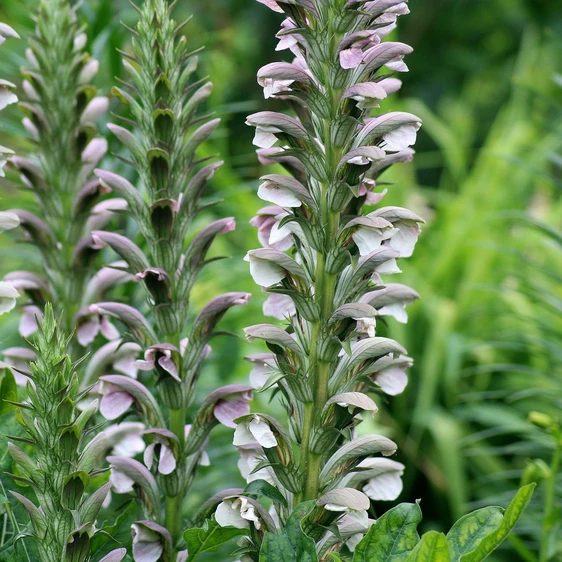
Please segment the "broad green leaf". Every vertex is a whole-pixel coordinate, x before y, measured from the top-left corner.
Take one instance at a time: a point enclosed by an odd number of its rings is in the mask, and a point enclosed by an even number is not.
[[[503,521],[503,509],[499,507],[487,507],[473,512],[464,516],[455,523],[447,535],[447,539],[449,544],[452,562],[459,562],[462,556],[471,552],[479,545],[484,538],[498,529]]]
[[[240,535],[247,534],[247,530],[231,527],[222,527],[213,519],[208,519],[205,523],[203,528],[199,528],[189,529],[184,532],[184,539],[186,543],[189,555],[189,561],[195,560],[198,555],[206,551],[213,551],[226,542],[235,537]]]
[[[249,483],[244,490],[244,495],[251,496],[264,496],[274,501],[275,502],[286,506],[287,502],[283,495],[273,486],[265,480],[258,479]]]
[[[476,549],[460,558],[460,562],[479,562],[483,560],[503,542],[515,525],[531,499],[536,484],[532,483],[519,489],[516,495],[506,510],[501,524],[497,530],[493,532],[482,540]]]
[[[418,504],[412,504],[402,503],[386,513],[372,526],[367,534],[355,548],[353,562],[398,562],[406,560],[419,541],[419,536],[417,532],[417,525],[422,521],[422,513]]]
[[[14,408],[14,406],[4,401],[7,400],[17,402],[17,387],[14,376],[10,369],[6,369],[0,385],[0,416],[8,412]]]
[[[421,540],[407,558],[407,562],[451,562],[449,551],[449,547],[446,536],[442,533],[434,531],[429,531],[422,536]]]
[[[296,507],[288,519],[284,529],[278,534],[267,532],[264,537],[260,551],[259,562],[318,562],[315,541],[304,533],[301,526],[302,521],[309,513],[315,502],[305,502]]]

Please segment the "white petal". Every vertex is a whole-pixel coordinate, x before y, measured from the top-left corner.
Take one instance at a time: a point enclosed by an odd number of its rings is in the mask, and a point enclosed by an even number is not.
[[[7,212],[0,212],[0,232],[18,227],[20,223],[19,217],[13,213]]]
[[[404,370],[398,367],[389,367],[391,368],[385,369],[378,373],[375,379],[375,383],[387,394],[393,396],[397,395],[403,392],[406,387],[408,382],[408,378]]]
[[[242,446],[247,445],[256,441],[254,437],[248,428],[248,425],[245,423],[241,423],[236,426],[234,434],[233,441],[233,445],[238,446]]]
[[[276,447],[278,443],[275,436],[267,423],[263,421],[256,415],[249,424],[249,429],[251,433],[255,439],[261,446],[265,448],[269,448]]]
[[[226,500],[219,504],[215,512],[215,518],[218,524],[222,527],[227,527],[229,526],[243,529],[245,528],[249,528],[249,522],[241,516],[239,509],[234,504],[232,501]]]
[[[296,197],[292,191],[276,184],[272,182],[266,181],[260,185],[257,194],[262,200],[274,203],[283,207],[300,207],[302,204],[300,200]]]
[[[392,238],[390,241],[390,246],[394,249],[400,252],[400,257],[410,257],[412,254],[420,233],[420,226],[416,223],[398,223],[398,232]]]
[[[405,303],[393,303],[382,307],[378,309],[378,313],[382,316],[393,316],[398,322],[403,323],[407,323],[408,316],[405,307],[406,307]]]
[[[247,255],[244,259],[250,263],[250,272],[255,282],[264,287],[269,287],[278,283],[286,276],[286,271],[280,266],[270,261],[257,258],[253,256]]]
[[[402,273],[398,266],[396,261],[397,260],[393,258],[384,262],[376,268],[376,273],[381,274],[389,274]]]
[[[410,124],[405,124],[391,131],[383,136],[385,142],[384,149],[388,151],[400,151],[416,143],[417,130],[415,126]]]

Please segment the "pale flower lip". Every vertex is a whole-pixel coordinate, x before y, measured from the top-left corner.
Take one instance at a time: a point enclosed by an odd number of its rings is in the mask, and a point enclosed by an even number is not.
[[[215,518],[218,524],[223,527],[234,527],[244,529],[249,528],[252,523],[258,531],[261,527],[262,523],[254,507],[246,497],[239,497],[225,500],[218,505],[215,514]]]
[[[0,281],[0,315],[8,312],[15,308],[16,304],[16,299],[21,296],[15,287],[14,287],[12,283],[4,281]]]
[[[234,435],[233,444],[236,446],[242,446],[256,442],[264,448],[272,448],[277,446],[278,444],[277,440],[268,423],[264,421],[259,415],[254,415],[250,421],[241,423],[237,425]]]

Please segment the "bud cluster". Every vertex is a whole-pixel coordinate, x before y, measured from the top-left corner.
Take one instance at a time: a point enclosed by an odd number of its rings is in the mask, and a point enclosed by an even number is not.
[[[86,397],[79,390],[79,383],[74,364],[66,353],[68,341],[56,323],[51,305],[47,306],[32,347],[37,359],[30,365],[29,380],[27,384],[28,402],[14,404],[18,409],[18,418],[24,430],[24,436],[10,438],[21,443],[21,447],[8,442],[8,450],[19,470],[19,475],[11,475],[18,483],[28,486],[34,492],[40,507],[36,506],[30,498],[17,492],[10,492],[25,508],[31,521],[30,532],[35,539],[41,560],[45,562],[59,562],[63,560],[79,562],[91,562],[91,539],[101,531],[96,526],[96,517],[110,490],[110,484],[106,484],[89,494],[86,493],[98,472],[106,445],[106,434],[100,431],[92,440],[88,423],[97,410],[98,404],[96,399],[80,410],[77,403]],[[118,549],[103,558],[101,562],[120,562],[126,554],[126,549]],[[23,451],[32,448],[31,456]]]
[[[26,52],[28,66],[22,70],[25,99],[19,105],[25,116],[22,123],[37,151],[28,158],[17,156],[10,158],[10,165],[19,172],[23,186],[33,192],[40,212],[36,214],[20,209],[10,210],[21,227],[23,241],[34,245],[41,255],[41,271],[15,271],[5,275],[3,284],[12,288],[25,298],[19,332],[26,338],[36,330],[36,317],[41,317],[46,302],[53,302],[59,312],[64,311],[64,328],[69,331],[74,325],[74,316],[90,293],[87,289],[96,252],[92,252],[89,231],[94,227],[106,224],[114,215],[114,203],[99,203],[100,197],[108,191],[91,173],[107,151],[107,141],[97,136],[96,120],[108,109],[108,98],[96,96],[96,88],[90,83],[98,71],[98,62],[84,50],[88,39],[79,25],[75,7],[65,0],[43,0],[38,7],[35,32],[29,37],[29,47]]]

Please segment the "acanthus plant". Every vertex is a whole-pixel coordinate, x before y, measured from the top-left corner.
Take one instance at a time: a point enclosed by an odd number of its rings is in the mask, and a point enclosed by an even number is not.
[[[106,224],[122,206],[123,201],[115,199],[99,204],[99,199],[108,191],[91,172],[107,151],[107,141],[97,135],[96,122],[108,108],[108,97],[96,96],[96,88],[90,83],[98,71],[98,62],[85,51],[87,37],[80,26],[76,13],[77,7],[65,0],[43,0],[38,6],[35,31],[29,38],[29,46],[26,52],[28,66],[22,69],[24,100],[19,104],[25,116],[23,124],[36,151],[28,158],[13,155],[9,160],[10,166],[19,172],[24,188],[32,190],[37,206],[37,213],[15,208],[8,213],[16,216],[22,235],[20,240],[35,245],[41,258],[33,271],[14,271],[5,275],[2,285],[18,292],[24,302],[19,331],[26,338],[36,330],[36,318],[41,316],[45,302],[52,302],[59,313],[64,312],[63,328],[69,332],[76,326],[76,313],[89,299],[98,298],[99,284],[92,283],[94,259],[97,252],[91,249],[90,229]],[[31,358],[29,350],[21,347],[4,350],[5,359],[17,365]],[[125,279],[107,270],[100,274],[106,281],[106,287]],[[74,337],[69,343],[71,354],[76,358],[82,353]],[[18,377],[18,383],[25,383],[24,377]]]
[[[36,356],[35,362],[31,362],[27,386],[28,398],[25,403],[11,403],[19,409],[18,418],[24,430],[24,435],[10,438],[33,451],[30,456],[16,444],[8,442],[8,450],[19,472],[11,477],[24,487],[20,492],[10,491],[15,499],[22,504],[32,522],[28,530],[15,539],[33,537],[41,562],[59,562],[63,560],[77,562],[89,562],[95,560],[102,562],[120,562],[126,555],[126,548],[115,549],[102,558],[95,556],[95,540],[102,530],[96,526],[97,516],[110,490],[110,483],[101,485],[91,493],[86,493],[98,474],[106,444],[106,434],[100,431],[92,440],[89,436],[95,428],[88,428],[88,423],[97,411],[98,401],[93,399],[82,410],[77,407],[84,394],[79,391],[79,381],[74,364],[66,352],[69,342],[55,319],[51,305],[47,304],[36,336],[31,346]],[[35,505],[30,489],[40,505]]]
[[[6,282],[0,282],[0,315],[8,312],[14,308],[16,304],[16,299],[20,294],[12,284]],[[4,79],[0,79],[0,111],[8,106],[17,102],[18,100],[17,96],[14,92],[16,85]],[[4,211],[0,211],[0,232],[12,229],[18,227],[20,223],[19,218],[15,213]],[[4,23],[0,22],[0,46],[10,39],[19,39],[18,33],[12,28]],[[5,177],[4,167],[7,163],[9,157],[13,156],[14,151],[4,146],[0,146],[0,177]]]
[[[128,150],[132,159],[126,160],[138,173],[138,189],[122,176],[103,170],[94,171],[102,184],[127,201],[127,211],[134,221],[143,242],[142,249],[126,236],[109,231],[93,230],[92,246],[97,249],[109,248],[127,263],[126,271],[143,286],[146,298],[145,314],[124,303],[100,302],[91,305],[79,313],[83,323],[78,332],[94,318],[100,322],[114,317],[127,327],[129,343],[137,344],[143,356],[132,368],[150,372],[143,384],[130,376],[113,374],[100,376],[101,412],[108,420],[115,420],[136,410],[146,428],[143,434],[148,443],[142,463],[126,456],[110,455],[112,489],[119,493],[137,492],[142,505],[142,518],[132,525],[132,553],[137,562],[186,560],[187,552],[182,535],[184,528],[183,505],[192,485],[199,465],[207,460],[205,449],[210,432],[219,422],[234,428],[233,419],[249,412],[250,386],[232,385],[219,388],[206,397],[193,417],[187,418],[188,408],[193,407],[194,394],[202,362],[210,352],[209,341],[217,334],[216,325],[230,307],[247,304],[250,294],[238,292],[228,293],[212,299],[194,317],[190,304],[190,293],[199,273],[207,263],[206,255],[215,237],[235,229],[234,218],[226,218],[214,221],[192,237],[193,220],[208,206],[201,199],[208,181],[222,162],[197,157],[197,149],[216,129],[220,121],[202,113],[200,107],[212,92],[211,82],[193,79],[197,66],[197,51],[191,51],[183,31],[187,23],[176,25],[171,16],[172,6],[165,0],[146,0],[139,9],[139,21],[133,33],[133,46],[123,60],[129,79],[113,91],[130,110],[130,116],[108,126]],[[89,373],[87,382],[96,378]]]
[[[462,553],[474,555],[462,561],[484,559],[492,541],[479,546],[486,517],[478,512],[452,530],[449,544],[444,534],[428,533],[420,540],[416,528],[422,517],[419,504],[401,504],[377,520],[370,518],[371,500],[395,500],[400,493],[403,465],[389,458],[398,448],[388,437],[360,432],[362,416],[374,414],[378,407],[370,395],[401,393],[408,382],[405,370],[413,363],[400,343],[377,335],[377,322],[388,315],[403,323],[406,319],[405,307],[419,296],[405,285],[384,282],[381,276],[400,273],[397,259],[411,256],[424,220],[407,209],[379,204],[386,194],[379,176],[392,164],[411,160],[420,119],[411,113],[391,112],[373,116],[381,101],[402,86],[395,74],[409,70],[402,59],[413,50],[403,43],[381,40],[395,28],[397,17],[409,12],[404,0],[257,0],[284,15],[278,50],[291,49],[294,61],[273,63],[259,69],[257,77],[266,97],[286,100],[294,115],[265,111],[248,116],[246,123],[256,129],[254,140],[262,165],[281,164],[290,175],[274,173],[264,176],[257,195],[269,203],[252,222],[258,229],[263,248],[249,251],[246,257],[255,282],[269,294],[263,311],[287,324],[285,328],[267,324],[252,325],[244,330],[249,341],[264,340],[271,352],[248,357],[256,366],[253,378],[262,391],[274,387],[286,411],[286,426],[267,414],[250,414],[237,418],[233,444],[239,448],[247,489],[216,497],[215,521],[221,526],[241,530],[239,557],[244,561],[393,560],[459,560]],[[496,542],[508,524],[499,508],[491,508],[497,529]],[[519,513],[532,491],[532,485],[519,495],[512,510]],[[472,526],[480,534],[466,543],[465,531]],[[509,512],[509,526],[518,517]],[[362,214],[363,205],[376,208]],[[401,544],[399,553],[391,545]]]

